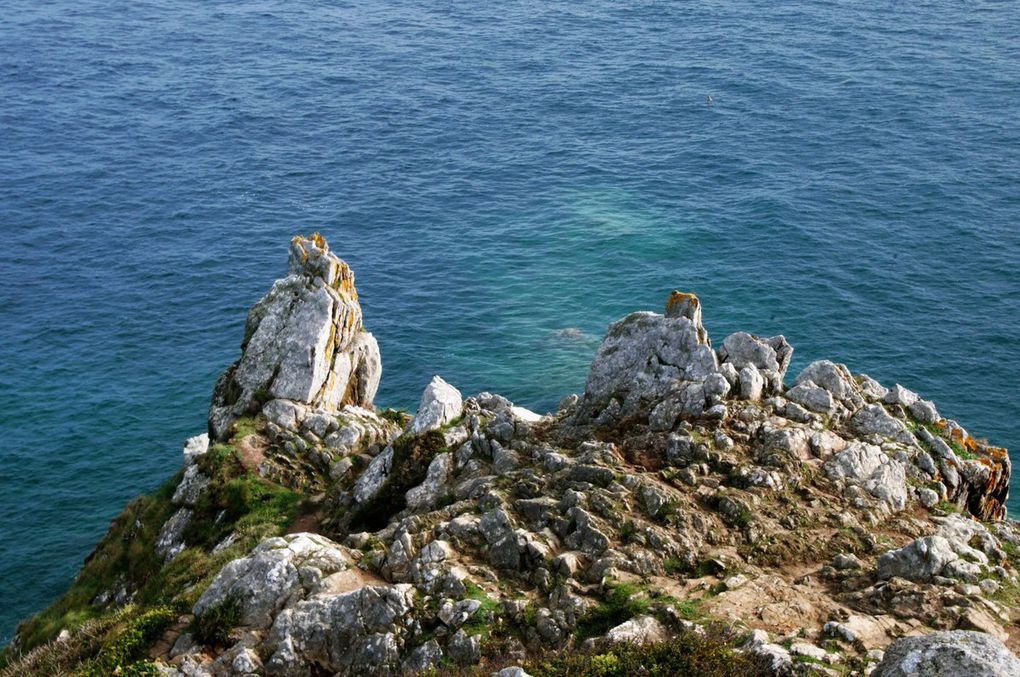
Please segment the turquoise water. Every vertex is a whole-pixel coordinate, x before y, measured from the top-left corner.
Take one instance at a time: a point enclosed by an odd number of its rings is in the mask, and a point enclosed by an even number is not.
[[[17,619],[42,608],[64,590],[92,546],[128,499],[157,485],[177,468],[182,439],[203,430],[209,394],[217,374],[237,356],[246,311],[284,270],[288,237],[320,229],[356,272],[366,324],[379,339],[385,367],[378,402],[410,408],[434,372],[470,393],[489,388],[540,411],[582,387],[588,362],[607,323],[636,308],[659,309],[674,286],[698,292],[705,302],[705,323],[718,342],[732,330],[785,334],[796,349],[794,370],[823,356],[919,391],[978,435],[1019,450],[1020,291],[1020,16],[1013,2],[815,3],[797,9],[759,0],[715,3],[504,3],[346,2],[327,7],[305,1],[10,2],[0,19],[0,498],[0,643],[9,638]]]

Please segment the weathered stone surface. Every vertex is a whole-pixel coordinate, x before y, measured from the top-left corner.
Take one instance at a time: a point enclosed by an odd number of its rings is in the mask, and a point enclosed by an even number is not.
[[[895,576],[914,581],[925,582],[942,573],[947,565],[958,558],[949,541],[941,536],[928,536],[914,541],[900,548],[886,552],[878,560],[876,575],[881,581]]]
[[[765,384],[765,380],[758,369],[753,363],[748,363],[739,372],[740,391],[742,399],[753,401],[757,401],[761,399]]]
[[[155,548],[156,552],[168,562],[173,559],[184,550],[183,533],[192,516],[193,511],[185,507],[181,507],[166,521],[157,537]]]
[[[409,490],[406,494],[408,508],[415,511],[433,508],[442,496],[450,490],[446,485],[453,469],[453,456],[449,453],[444,453],[436,456],[431,462],[427,470],[426,477],[422,484]]]
[[[209,478],[200,472],[197,465],[190,465],[187,468],[170,501],[176,506],[194,507],[203,492],[210,482]]]
[[[353,489],[354,500],[358,503],[365,503],[375,496],[385,483],[392,469],[394,450],[392,445],[388,446],[371,461],[366,469],[359,477]]]
[[[739,371],[751,364],[756,368],[765,381],[765,393],[776,394],[783,390],[783,380],[793,354],[793,349],[783,336],[765,338],[759,337],[743,332],[737,332],[725,338],[718,354],[720,363],[724,367],[727,363]]]
[[[935,632],[921,637],[906,637],[896,641],[885,650],[884,657],[871,677],[988,677],[1017,677],[1020,673],[1020,661],[997,639],[984,633],[965,631]]]
[[[879,447],[855,441],[842,451],[834,455],[824,466],[826,474],[832,479],[841,479],[848,483],[860,486],[876,497],[888,504],[893,510],[901,510],[906,506],[907,491],[905,466],[887,455]]]
[[[273,624],[266,642],[266,652],[270,657],[266,663],[267,675],[308,675],[311,666],[345,675],[358,675],[384,670],[396,671],[400,664],[401,635],[404,630],[404,618],[413,610],[414,586],[402,584],[389,586],[365,586],[346,593],[315,595],[282,611]]]
[[[835,409],[835,400],[830,392],[808,380],[799,383],[786,392],[786,396],[789,400],[802,406],[810,411],[827,415],[833,413]]]
[[[864,400],[853,377],[845,365],[834,363],[828,360],[820,360],[811,363],[798,375],[794,382],[795,387],[808,382],[829,392],[834,400],[843,406],[851,413],[863,406]]]
[[[408,431],[417,434],[439,428],[460,416],[463,406],[462,396],[460,392],[436,374],[426,387],[422,394],[417,413],[408,426]]]
[[[646,415],[670,394],[680,398],[677,383],[700,384],[718,369],[716,357],[710,346],[703,326],[693,320],[700,320],[700,313],[693,313],[694,303],[689,301],[670,311],[671,317],[649,312],[634,313],[611,325],[591,365],[578,413],[579,420],[608,423],[634,415]],[[687,395],[688,401],[699,397],[703,408],[705,396],[703,388],[700,393],[692,392]]]
[[[297,237],[292,241],[287,277],[277,281],[266,295],[249,311],[241,357],[217,381],[209,414],[209,431],[211,439],[222,439],[236,417],[257,410],[264,399],[292,400],[333,411],[347,403],[370,407],[378,385],[381,368],[378,347],[373,337],[362,329],[361,311],[350,267],[331,252],[322,236],[314,235],[308,239]]]
[[[881,404],[869,404],[854,414],[849,423],[851,429],[858,435],[865,436],[893,437],[903,434],[908,434],[903,423],[889,414]]]
[[[653,616],[643,615],[631,619],[610,629],[605,636],[607,640],[615,642],[626,642],[638,645],[663,642],[667,641],[670,636],[665,627]]]
[[[262,542],[246,556],[230,562],[222,568],[194,606],[193,611],[197,617],[231,597],[240,604],[241,624],[261,628],[268,627],[277,613],[289,603],[301,598],[318,584],[322,577],[349,568],[350,562],[342,547],[321,535],[298,533],[279,538],[272,538]]]

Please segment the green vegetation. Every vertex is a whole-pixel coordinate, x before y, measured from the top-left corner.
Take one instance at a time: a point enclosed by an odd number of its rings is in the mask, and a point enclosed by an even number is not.
[[[105,677],[109,675],[158,675],[159,673],[151,663],[142,660],[147,650],[175,620],[177,614],[172,608],[165,606],[157,606],[135,616],[122,625],[118,625],[108,633],[97,656],[83,664],[79,672],[84,677]]]
[[[194,637],[202,644],[208,646],[226,646],[230,631],[239,624],[241,612],[240,599],[234,595],[230,595],[220,604],[209,608],[200,616],[195,618],[190,627]]]
[[[374,497],[360,506],[351,514],[350,531],[375,531],[384,527],[392,515],[404,509],[406,505],[405,495],[408,490],[420,484],[425,478],[429,464],[438,454],[448,451],[443,434],[435,429],[419,435],[404,434],[392,443],[393,457],[390,472],[384,484]]]
[[[748,677],[773,674],[765,659],[735,652],[731,644],[733,637],[726,631],[714,627],[703,636],[695,633],[684,633],[669,642],[642,646],[599,642],[590,650],[565,652],[527,668],[528,672],[538,677],[628,677],[632,675],[646,675],[650,677]]]
[[[390,408],[378,412],[379,417],[383,419],[394,423],[403,428],[409,421],[411,417],[408,413],[401,410]]]
[[[648,613],[651,607],[651,600],[638,585],[620,583],[609,586],[602,594],[602,600],[600,604],[589,611],[577,624],[577,637],[579,641],[603,635],[610,629],[636,616]]]
[[[284,533],[305,507],[302,494],[249,473],[239,457],[235,442],[256,431],[260,423],[253,419],[240,419],[230,444],[216,444],[195,461],[202,473],[211,479],[182,535],[187,547],[168,564],[155,552],[155,542],[164,523],[178,509],[169,502],[182,475],[178,474],[152,494],[133,500],[117,518],[89,558],[69,590],[49,608],[19,626],[20,650],[28,654],[38,647],[46,665],[59,665],[60,669],[22,670],[20,674],[72,674],[76,665],[93,670],[92,674],[149,674],[150,665],[130,662],[137,646],[147,649],[156,626],[165,619],[166,610],[185,611],[194,604],[218,570],[227,562],[245,553],[264,538]],[[118,589],[134,593],[135,611],[126,616],[101,601]],[[76,641],[46,644],[65,628]],[[232,533],[234,543],[213,554],[214,547]],[[23,663],[7,650],[0,658],[0,665],[10,662]],[[219,626],[228,626],[227,608],[216,621]]]
[[[955,504],[951,502],[943,500],[936,504],[935,508],[944,512],[951,513],[959,513],[960,511],[959,507]]]
[[[492,626],[497,619],[500,604],[491,598],[478,586],[470,581],[465,581],[465,586],[467,591],[466,598],[479,601],[481,605],[462,627],[468,635],[481,634],[483,639],[487,639],[491,632]]]
[[[976,460],[978,456],[964,447],[959,441],[951,438],[947,438],[939,427],[933,424],[920,423],[914,420],[908,420],[907,425],[908,429],[917,436],[918,442],[929,452],[933,451],[930,444],[926,442],[917,434],[920,428],[924,428],[934,436],[941,439],[947,443],[959,459],[964,460]]]

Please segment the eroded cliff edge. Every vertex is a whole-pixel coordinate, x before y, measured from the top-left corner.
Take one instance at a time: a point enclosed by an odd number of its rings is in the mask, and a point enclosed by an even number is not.
[[[382,367],[377,343],[363,325],[353,274],[318,234],[291,242],[288,272],[250,311],[240,357],[215,384],[206,434],[187,440],[182,471],[154,495],[135,500],[116,521],[63,599],[20,627],[4,674],[319,675],[442,672],[530,674],[629,674],[641,667],[653,674],[904,674],[907,665],[940,675],[984,669],[1017,675],[1020,665],[1008,649],[1018,646],[1020,531],[1005,515],[1011,462],[1005,450],[980,442],[916,394],[898,385],[889,388],[830,361],[813,362],[786,385],[793,349],[784,338],[736,333],[712,347],[697,296],[674,291],[662,314],[638,311],[613,324],[594,357],[583,395],[566,397],[555,414],[540,416],[489,392],[467,398],[438,376],[426,386],[415,416],[373,407]]]

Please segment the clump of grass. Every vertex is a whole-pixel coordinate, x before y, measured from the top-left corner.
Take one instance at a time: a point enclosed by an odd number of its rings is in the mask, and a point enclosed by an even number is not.
[[[131,618],[125,623],[116,625],[104,639],[102,647],[94,658],[84,663],[77,673],[84,677],[105,677],[109,675],[137,675],[158,674],[152,664],[142,660],[147,651],[173,622],[177,616],[176,611],[169,606],[157,606]]]
[[[724,629],[711,628],[703,635],[691,632],[683,633],[667,642],[638,646],[627,643],[614,644],[599,642],[589,650],[569,650],[527,667],[527,671],[537,677],[628,677],[632,675],[644,675],[652,677],[753,677],[773,674],[767,660],[760,657],[738,653],[732,648],[733,635]]]
[[[411,417],[408,413],[397,409],[388,408],[378,413],[379,417],[383,419],[394,423],[403,428],[409,421]]]
[[[213,647],[226,645],[229,638],[230,631],[239,624],[241,615],[240,597],[234,595],[228,595],[221,603],[207,609],[191,623],[190,629],[195,639],[204,646]]]
[[[956,513],[960,512],[959,507],[955,504],[946,500],[942,500],[937,503],[935,507],[939,510],[949,513]]]
[[[578,623],[576,633],[579,641],[603,635],[612,628],[636,616],[647,613],[651,606],[651,601],[638,586],[631,584],[615,584],[608,587],[602,594],[601,602],[587,613]]]
[[[468,635],[479,634],[485,639],[489,637],[493,625],[497,618],[499,611],[499,604],[485,593],[485,591],[471,581],[465,581],[466,597],[479,601],[481,605],[476,612],[461,626]]]
[[[405,434],[398,438],[392,443],[393,455],[390,473],[386,481],[374,497],[357,508],[350,517],[350,531],[376,531],[384,527],[388,522],[390,517],[406,507],[406,492],[421,483],[425,478],[428,466],[438,454],[448,451],[441,431],[432,430],[419,435]]]

